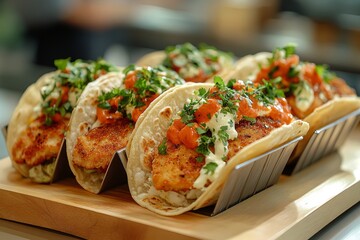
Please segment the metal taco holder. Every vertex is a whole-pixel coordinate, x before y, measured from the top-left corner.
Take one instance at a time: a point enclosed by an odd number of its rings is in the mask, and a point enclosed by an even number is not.
[[[224,184],[223,188],[215,205],[196,210],[195,212],[210,216],[216,215],[230,208],[240,202],[273,185],[277,182],[293,150],[299,141],[303,139],[303,137],[298,137],[289,142],[245,162],[237,165],[233,170]]]
[[[99,190],[98,193],[99,193],[110,188],[127,182],[126,171],[125,173],[126,165],[126,161],[121,160],[126,158],[127,155],[123,156],[125,148],[114,153],[113,157],[106,171]],[[51,177],[50,183],[53,183],[69,177],[74,176],[70,168],[66,152],[66,138],[63,138],[61,145],[60,150],[55,160],[55,165],[53,174]],[[5,139],[7,138],[7,125],[2,128],[2,133]]]
[[[295,174],[303,169],[316,162],[323,157],[337,150],[345,141],[350,132],[356,127],[359,122],[360,118],[360,108],[331,123],[317,130],[315,130],[306,146],[304,150],[296,162],[291,166],[286,167],[284,170],[284,174],[290,175]]]
[[[109,189],[118,185],[125,184],[127,181],[126,170],[125,172],[126,166],[126,161],[123,162],[124,156],[123,156],[125,148],[114,153],[114,154],[105,173],[101,184],[97,194]],[[56,160],[54,174],[51,183],[55,182],[68,177],[72,174],[68,161],[66,150],[66,139],[64,138],[62,143],[61,148]]]

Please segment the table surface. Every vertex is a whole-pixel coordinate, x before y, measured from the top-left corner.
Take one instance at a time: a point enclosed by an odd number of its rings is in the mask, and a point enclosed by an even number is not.
[[[1,194],[0,203],[0,218],[18,221],[57,230],[85,238],[95,238],[103,236],[109,232],[114,233],[105,237],[116,237],[120,239],[130,235],[139,239],[160,236],[175,237],[172,239],[197,239],[201,238],[212,239],[262,238],[297,239],[309,238],[359,201],[360,193],[360,128],[358,127],[351,134],[343,147],[338,151],[326,157],[294,176],[281,176],[280,181],[275,185],[242,202],[222,213],[213,217],[209,217],[191,212],[175,217],[168,217],[160,216],[138,206],[129,195],[126,187],[121,186],[99,195],[89,193],[79,187],[73,179],[66,179],[50,185],[39,185],[22,178],[12,167],[8,158],[0,160],[0,190]],[[90,226],[92,231],[87,231]]]

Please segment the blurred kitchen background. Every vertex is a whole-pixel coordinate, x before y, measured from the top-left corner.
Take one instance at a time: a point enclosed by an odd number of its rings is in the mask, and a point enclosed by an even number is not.
[[[195,44],[203,42],[213,45],[222,50],[232,52],[238,57],[262,51],[270,51],[275,47],[291,42],[298,45],[297,51],[301,59],[317,63],[326,64],[360,93],[360,1],[356,0],[195,0],[141,0],[137,1],[125,0],[0,0],[0,126],[5,126],[19,98],[28,85],[35,82],[43,73],[54,70],[53,60],[57,58],[72,58],[95,59],[102,57],[118,65],[129,65],[143,55],[156,49],[162,49],[169,45],[187,42]],[[0,159],[7,156],[4,139],[0,136]]]

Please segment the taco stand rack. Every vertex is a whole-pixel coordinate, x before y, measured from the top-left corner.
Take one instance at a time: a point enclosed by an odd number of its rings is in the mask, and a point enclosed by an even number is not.
[[[351,132],[356,127],[360,120],[360,109],[358,109],[348,114],[333,122],[317,130],[315,130],[310,139],[304,150],[298,159],[293,166],[286,167],[284,170],[284,174],[289,175],[295,174],[317,161],[323,157],[335,151],[344,143],[348,136]]]
[[[295,147],[304,137],[299,137],[290,141],[289,142],[263,154],[245,162],[235,166],[229,177],[225,183],[217,201],[215,205],[196,210],[196,212],[204,215],[213,216],[222,212],[242,201],[275,184],[283,172],[293,174],[297,173],[322,157],[336,150],[345,141],[346,137],[356,125],[360,119],[360,109],[357,110],[322,128],[315,131],[312,136],[304,151],[297,162],[295,167],[289,172],[285,167],[288,160]],[[115,152],[115,153],[106,171],[98,193],[100,193],[115,186],[127,183],[126,169],[127,157],[126,158],[125,148]],[[64,139],[61,146],[61,149],[55,161],[55,168],[51,183],[73,176],[68,163],[66,152],[66,140]],[[6,140],[7,126],[2,129],[5,138]]]

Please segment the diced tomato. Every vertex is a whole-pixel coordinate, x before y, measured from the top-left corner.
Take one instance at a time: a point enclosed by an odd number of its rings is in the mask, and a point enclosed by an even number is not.
[[[155,94],[149,97],[144,99],[143,101],[145,104],[145,105],[134,109],[131,114],[132,114],[132,119],[135,123],[137,121],[140,116],[148,107],[151,103],[153,101],[159,96],[159,94]]]
[[[221,107],[221,106],[216,99],[211,99],[208,99],[207,103],[205,103],[198,108],[195,113],[195,118],[198,123],[205,123],[209,121],[216,112],[218,112]]]
[[[199,127],[199,125],[197,124],[195,124],[191,126],[186,125],[180,130],[179,135],[178,134],[180,140],[187,148],[194,149],[199,145],[198,140],[200,136],[195,129]]]
[[[267,80],[272,79],[277,77],[281,77],[282,78],[282,82],[285,87],[287,87],[293,82],[297,82],[299,78],[295,77],[289,78],[288,75],[291,67],[299,64],[299,56],[297,55],[292,55],[286,59],[282,59],[274,61],[270,66],[266,67],[262,67],[257,75],[255,82],[260,83],[262,83],[263,79]]]
[[[174,120],[172,125],[174,126],[179,130],[181,130],[185,125],[182,121],[181,119],[176,119]]]
[[[111,107],[116,108],[118,107],[119,102],[122,98],[122,96],[117,96],[119,97],[115,97],[111,99],[108,101]]]
[[[116,111],[114,112],[110,110],[97,107],[97,119],[102,123],[111,123],[122,117],[122,115],[121,113]]]
[[[182,143],[181,142],[179,137],[179,133],[182,128],[186,126],[185,125],[181,120],[182,119],[175,119],[172,124],[167,131],[167,136],[168,140],[177,145]]]
[[[159,95],[160,94],[155,94],[149,97],[144,99],[144,104],[145,102],[146,106],[149,106],[151,102],[155,100]]]
[[[202,69],[199,69],[199,73],[196,75],[192,77],[189,77],[185,78],[185,81],[188,82],[205,82],[209,77],[210,79],[211,75],[206,75]]]
[[[180,130],[178,129],[173,125],[172,125],[168,128],[167,133],[167,139],[174,144],[178,145],[181,144],[181,141],[179,137]]]
[[[61,102],[63,104],[68,101],[69,97],[69,87],[67,86],[62,86],[61,89],[62,89]]]
[[[321,84],[322,82],[322,81],[321,77],[317,74],[316,69],[316,65],[312,63],[306,63],[303,69],[303,73],[304,79],[308,81],[311,85]]]
[[[128,74],[127,75],[125,80],[124,81],[125,88],[130,89],[134,89],[134,85],[135,85],[137,79],[136,78],[136,72],[134,71],[132,72],[131,72]]]
[[[178,73],[179,73],[181,68],[178,66],[174,64],[172,64],[172,67],[171,67],[173,71],[177,72]]]
[[[141,107],[136,108],[132,111],[131,116],[133,121],[136,122],[142,113],[146,110],[147,106],[143,106]]]
[[[236,81],[233,85],[233,89],[239,91],[243,89],[244,89],[245,85],[243,82]]]
[[[62,117],[60,113],[56,113],[51,117],[52,121],[56,122],[60,122],[62,118]]]
[[[292,122],[293,118],[294,119],[289,106],[285,98],[279,98],[277,99],[279,104],[274,105],[271,107],[271,111],[269,116],[273,119],[278,120],[279,120],[284,123],[288,124]]]
[[[101,76],[107,74],[107,71],[103,69],[100,70],[96,73],[95,73],[93,77],[95,80]]]
[[[255,109],[251,107],[246,99],[242,99],[239,104],[238,112],[237,113],[237,120],[241,120],[243,116],[249,117],[252,118],[256,118],[258,115]]]

